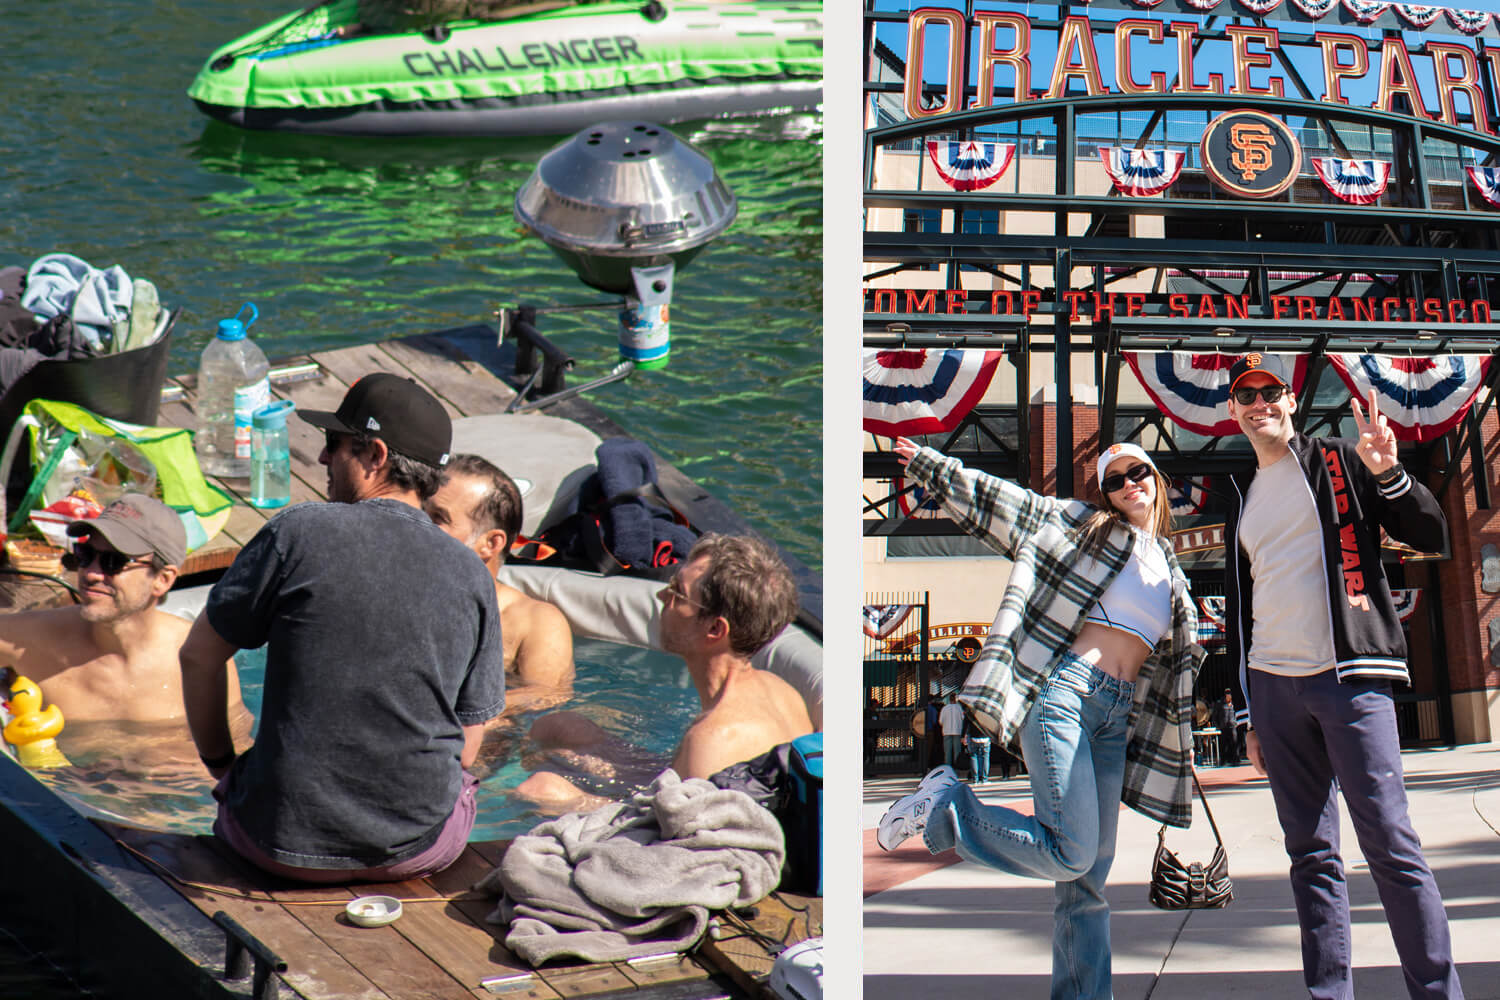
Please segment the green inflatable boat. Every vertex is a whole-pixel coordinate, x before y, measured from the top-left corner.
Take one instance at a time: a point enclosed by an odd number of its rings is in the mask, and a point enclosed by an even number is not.
[[[513,9],[503,20],[452,22],[404,32],[385,32],[360,24],[356,0],[328,0],[263,26],[213,52],[188,91],[207,115],[245,128],[360,135],[508,135],[569,133],[601,121],[627,117],[669,122],[815,106],[822,100],[822,0],[740,0],[733,2],[650,0],[531,4]]]

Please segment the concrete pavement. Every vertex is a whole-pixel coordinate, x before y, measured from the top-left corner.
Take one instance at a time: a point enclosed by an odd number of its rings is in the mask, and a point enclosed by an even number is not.
[[[1267,783],[1247,767],[1203,769],[1200,773],[1228,852],[1236,899],[1224,910],[1165,912],[1148,905],[1147,884],[1159,826],[1131,810],[1122,809],[1117,855],[1107,892],[1112,906],[1114,994],[1117,1000],[1197,1000],[1201,998],[1304,997],[1297,923],[1287,876],[1288,864]],[[1052,886],[960,861],[952,852],[931,857],[916,837],[888,855],[874,844],[874,828],[887,805],[916,786],[916,778],[871,780],[864,783],[864,996],[917,996],[937,1000],[999,997],[1003,1000],[1046,998],[1049,994]],[[1403,753],[1411,814],[1448,909],[1455,954],[1467,1000],[1500,1000],[1500,744]],[[1360,1000],[1407,997],[1380,901],[1344,809],[1342,842],[1352,908],[1356,992]],[[1167,843],[1184,861],[1208,861],[1213,837],[1197,806],[1191,830],[1168,830]],[[1030,811],[1030,788],[1025,777],[984,784],[980,798]]]

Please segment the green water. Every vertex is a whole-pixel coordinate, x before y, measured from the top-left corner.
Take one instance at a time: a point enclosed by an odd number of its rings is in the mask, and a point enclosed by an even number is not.
[[[212,47],[292,7],[286,0],[206,0],[194,4],[115,0],[91,5],[86,32],[47,4],[6,5],[8,100],[0,124],[0,265],[28,263],[40,254],[61,250],[153,280],[168,305],[184,309],[173,350],[172,370],[191,371],[217,320],[254,299],[262,316],[251,332],[269,355],[334,348],[488,320],[500,304],[594,303],[604,296],[585,287],[537,239],[522,237],[512,215],[513,194],[557,137],[522,140],[356,139],[249,133],[207,121],[183,91]],[[708,154],[741,203],[737,222],[676,278],[671,366],[598,391],[594,403],[813,567],[820,567],[821,253],[821,122],[815,115],[682,127],[676,131]],[[618,357],[613,313],[547,318],[542,329],[580,361],[576,382],[604,372]]]
[[[117,264],[156,283],[167,306],[182,308],[171,369],[190,372],[217,319],[254,299],[263,317],[251,332],[270,356],[333,348],[488,320],[498,305],[598,302],[539,241],[520,237],[510,211],[514,194],[540,154],[560,140],[329,140],[243,132],[207,122],[183,93],[209,50],[295,5],[295,0],[100,0],[79,13],[42,3],[5,4],[6,102],[0,121],[0,265],[24,264],[49,251],[71,252],[98,266]],[[808,564],[821,568],[821,120],[803,116],[758,122],[680,127],[675,130],[708,154],[741,204],[736,224],[676,278],[671,366],[599,391],[594,403]],[[617,358],[613,315],[548,319],[543,330],[579,360],[575,382],[604,372]],[[0,973],[5,995],[72,996],[19,964],[20,985]]]

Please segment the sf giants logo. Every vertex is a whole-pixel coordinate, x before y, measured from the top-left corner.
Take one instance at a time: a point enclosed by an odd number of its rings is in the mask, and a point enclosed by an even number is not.
[[[1300,144],[1292,130],[1278,117],[1251,109],[1239,109],[1221,114],[1208,124],[1200,141],[1200,155],[1206,174],[1220,187],[1240,197],[1265,198],[1279,195],[1292,185],[1299,173],[1302,157]]]
[[[1259,368],[1262,364],[1263,359],[1261,354],[1257,353],[1252,353],[1244,356],[1243,360],[1248,368],[1252,369]]]
[[[1259,121],[1234,122],[1230,130],[1229,143],[1232,150],[1231,163],[1240,173],[1241,180],[1252,183],[1259,174],[1272,166],[1272,152],[1276,144],[1276,138],[1267,124]]]
[[[1367,584],[1361,564],[1353,522],[1344,520],[1350,509],[1350,499],[1348,483],[1339,454],[1331,450],[1323,449],[1323,456],[1330,475],[1336,510],[1340,520],[1339,536],[1340,542],[1341,566],[1346,596],[1350,606],[1365,611],[1371,611],[1371,603],[1367,591]]]

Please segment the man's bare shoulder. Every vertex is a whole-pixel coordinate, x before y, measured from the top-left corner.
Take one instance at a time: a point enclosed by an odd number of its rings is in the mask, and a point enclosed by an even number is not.
[[[81,635],[85,628],[77,606],[69,606],[34,610],[12,614],[0,615],[0,653],[11,656],[22,656],[39,646],[55,646]]]
[[[675,762],[682,776],[705,777],[732,764],[753,758],[778,745],[814,731],[802,697],[786,681],[767,671],[755,670],[742,679],[733,696],[722,699],[693,723],[685,734]]]

